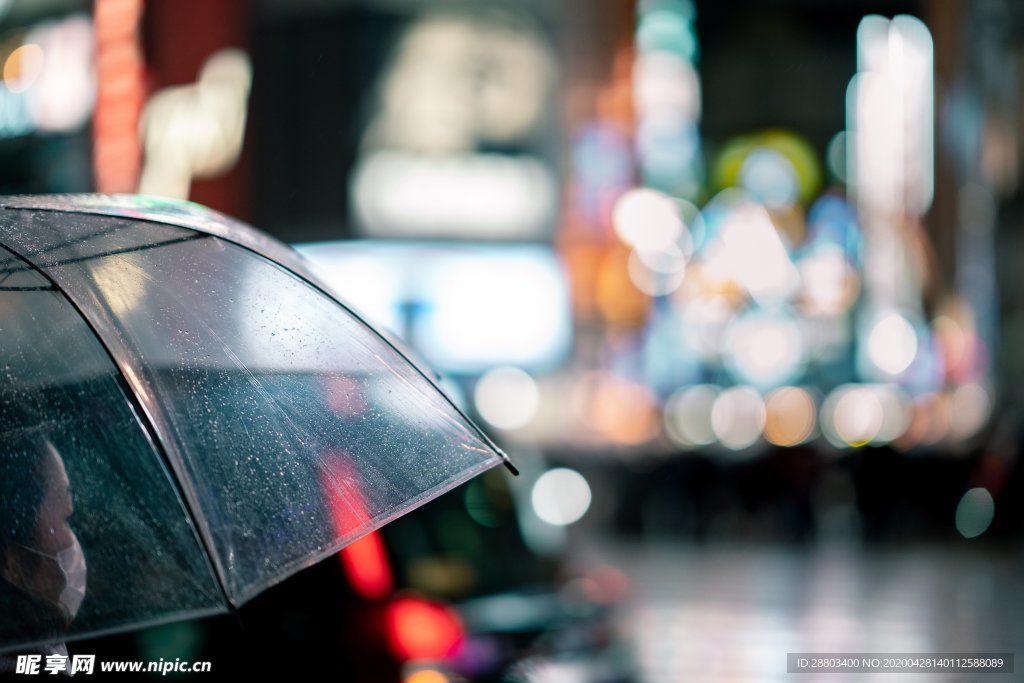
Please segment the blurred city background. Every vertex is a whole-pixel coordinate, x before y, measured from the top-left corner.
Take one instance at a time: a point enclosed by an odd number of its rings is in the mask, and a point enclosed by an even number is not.
[[[523,475],[494,471],[376,533],[262,600],[262,616],[193,622],[82,644],[82,649],[213,660],[221,672],[295,654],[321,673],[432,683],[449,680],[606,681],[785,681],[788,652],[1012,652],[1024,642],[1024,470],[1020,458],[1024,435],[1024,259],[1021,166],[1024,6],[1010,0],[443,0],[5,0],[0,3],[0,193],[133,192],[193,200],[242,219],[301,250],[347,302],[442,374],[447,391],[507,450]],[[389,664],[368,663],[378,631]],[[362,608],[387,603],[384,627]],[[253,642],[267,648],[262,662],[249,661]],[[281,630],[262,635],[261,617]]]

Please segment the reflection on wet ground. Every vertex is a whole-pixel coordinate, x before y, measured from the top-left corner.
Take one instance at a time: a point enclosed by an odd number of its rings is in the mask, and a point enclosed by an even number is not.
[[[802,550],[763,546],[693,546],[664,542],[651,544],[601,544],[586,551],[589,560],[609,561],[622,569],[632,580],[633,601],[621,616],[624,635],[631,643],[643,682],[662,683],[697,680],[706,681],[894,681],[906,677],[900,674],[786,674],[786,656],[788,652],[916,653],[1016,652],[1019,659],[1024,649],[1024,549],[960,544],[945,546],[908,546],[873,549],[831,546]],[[928,682],[973,680],[964,674],[927,674]],[[990,674],[985,680],[1010,680],[1021,676],[1022,662],[1017,661],[1017,674]]]

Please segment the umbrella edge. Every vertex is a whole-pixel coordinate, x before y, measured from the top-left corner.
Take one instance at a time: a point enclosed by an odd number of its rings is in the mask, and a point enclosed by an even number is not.
[[[502,459],[493,459],[478,464],[460,472],[455,476],[411,498],[401,508],[392,510],[373,519],[371,524],[354,535],[332,544],[319,552],[288,564],[272,579],[253,584],[238,594],[237,599],[230,599],[233,607],[238,608],[261,593],[293,576],[303,570],[315,565],[368,534],[379,529],[398,518],[407,514],[483,473],[503,463]]]
[[[0,208],[17,210],[33,210],[113,216],[186,228],[220,238],[252,252],[285,269],[332,301],[381,340],[420,374],[476,433],[487,446],[494,450],[510,473],[517,477],[520,473],[509,457],[450,397],[421,365],[401,350],[401,345],[369,323],[357,312],[340,298],[313,270],[304,256],[285,243],[241,221],[194,202],[142,195],[83,193],[79,194],[28,195],[10,195],[0,197]],[[174,209],[180,213],[159,213],[146,207],[145,202]]]

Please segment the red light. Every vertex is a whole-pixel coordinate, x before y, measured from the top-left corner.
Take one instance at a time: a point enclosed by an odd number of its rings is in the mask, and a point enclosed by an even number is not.
[[[389,605],[387,617],[389,645],[394,653],[402,659],[440,659],[452,655],[461,641],[463,634],[462,625],[457,615],[449,608],[443,605],[416,598],[400,598]]]
[[[139,25],[143,9],[143,0],[96,0],[94,7],[96,46],[97,88],[98,94],[94,116],[93,139],[96,190],[100,192],[132,192],[137,190],[142,153],[138,130],[143,104],[146,98],[144,78],[144,62],[139,40]]]
[[[344,452],[329,452],[323,457],[320,478],[331,514],[335,536],[341,538],[357,534],[368,526],[372,521],[361,489],[358,472]],[[339,553],[344,570],[354,590],[360,595],[369,599],[383,598],[393,591],[393,578],[386,551],[380,536],[377,532],[371,532],[342,549]]]
[[[385,550],[379,534],[375,531],[350,544],[340,551],[341,561],[346,574],[354,590],[360,595],[369,599],[383,598],[393,591],[393,578]]]
[[[327,451],[321,459],[319,474],[326,502],[330,510],[335,536],[339,538],[350,537],[357,535],[368,527],[372,521],[362,489],[360,473],[353,464],[349,455],[342,451]]]

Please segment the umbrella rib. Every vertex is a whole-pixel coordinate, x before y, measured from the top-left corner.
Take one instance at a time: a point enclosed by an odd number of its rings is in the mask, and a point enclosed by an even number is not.
[[[65,248],[77,242],[109,234],[126,228],[126,225],[117,225],[105,228],[82,234],[66,241],[55,243],[28,253],[28,256],[35,257],[53,251]]]
[[[0,245],[25,264],[33,271],[38,273],[52,284],[51,290],[59,292],[91,332],[109,358],[116,371],[126,398],[153,449],[162,460],[169,475],[168,479],[191,518],[196,538],[203,548],[205,560],[229,611],[234,612],[236,607],[230,598],[223,579],[214,562],[215,556],[211,541],[207,539],[198,521],[200,518],[190,501],[182,485],[173,474],[174,469],[164,443],[160,438],[159,433],[134,391],[130,382],[116,359],[115,355],[99,332],[75,301],[49,274],[31,262],[17,250],[5,242]]]
[[[207,235],[196,232],[190,235],[159,242],[148,243],[146,244],[114,249],[85,256],[74,257],[46,263],[48,267],[55,267],[74,264],[81,263],[94,259],[144,251],[158,247],[201,239],[207,239]]]

